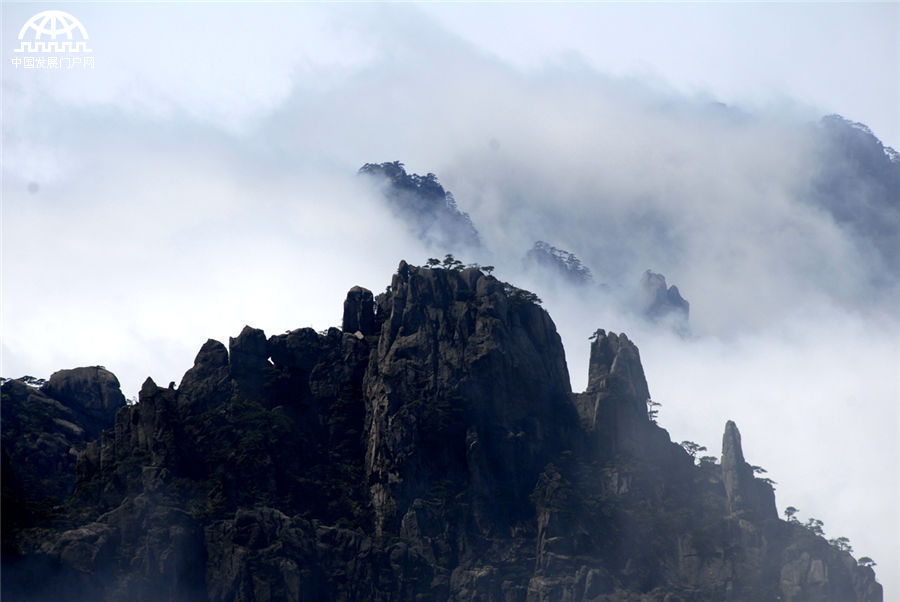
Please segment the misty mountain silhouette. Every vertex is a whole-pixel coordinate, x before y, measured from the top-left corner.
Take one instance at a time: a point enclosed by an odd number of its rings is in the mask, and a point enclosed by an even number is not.
[[[3,597],[12,600],[710,600],[882,600],[874,571],[799,523],[778,519],[772,486],[745,461],[736,424],[725,425],[721,458],[694,458],[696,447],[675,444],[659,425],[636,345],[624,335],[597,330],[592,338],[587,391],[572,393],[563,347],[551,317],[526,292],[473,268],[417,267],[401,262],[386,292],[376,296],[362,287],[351,288],[344,303],[342,328],[296,330],[270,337],[249,326],[227,344],[207,340],[178,386],[159,387],[148,377],[137,403],[127,406],[114,375],[100,367],[61,371],[36,388],[16,379],[2,383],[3,441]]]
[[[818,127],[821,145],[817,152],[823,165],[809,192],[809,200],[828,211],[840,225],[847,227],[853,232],[859,244],[865,248],[875,263],[876,277],[892,282],[900,280],[900,153],[882,144],[865,125],[848,120],[838,115],[829,115],[822,119]]]
[[[368,163],[359,168],[359,174],[374,178],[393,211],[407,224],[411,232],[424,242],[447,253],[480,246],[480,238],[468,214],[460,211],[452,194],[441,186],[435,174],[429,173],[424,176],[407,173],[403,164],[397,161],[378,164]]]
[[[543,241],[537,241],[534,245],[526,254],[524,260],[526,267],[544,269],[556,274],[572,284],[580,285],[593,283],[593,277],[591,272],[574,253],[558,248]]]
[[[395,161],[378,164],[366,163],[358,172],[374,178],[382,194],[395,214],[406,222],[412,233],[440,254],[462,251],[476,252],[484,246],[468,214],[460,211],[451,192],[439,184],[436,175],[430,172],[425,176],[407,173],[402,163]],[[540,272],[569,285],[582,286],[595,284],[591,270],[573,253],[539,240],[524,255],[523,264],[526,269]],[[677,319],[664,321],[678,332],[687,333],[688,305],[674,286],[675,295],[660,302],[654,286],[648,286],[645,274],[634,294],[641,299],[637,304],[644,316],[654,322],[659,322],[660,318],[675,313]],[[656,274],[660,278],[665,282],[664,276]]]
[[[476,256],[483,250],[524,257],[525,268],[542,270],[555,281],[582,286],[596,278],[625,298],[622,309],[636,309],[652,322],[664,324],[683,334],[688,331],[688,304],[680,291],[664,305],[641,273],[621,259],[636,256],[635,249],[650,239],[658,257],[680,257],[685,246],[697,243],[671,230],[685,230],[685,224],[673,224],[665,202],[644,204],[635,200],[636,209],[625,211],[625,218],[612,211],[609,221],[613,224],[598,233],[596,221],[580,220],[566,204],[542,208],[542,217],[530,223],[537,236],[552,235],[554,246],[538,239],[531,249],[490,248],[493,242],[480,236],[476,226],[485,232],[498,228],[498,223],[474,223],[467,213],[460,210],[452,193],[441,186],[433,172],[423,176],[407,173],[402,163],[396,162],[364,165],[359,172],[374,178],[389,205],[417,237],[441,256],[446,252]],[[873,304],[890,295],[900,283],[900,153],[883,145],[866,126],[832,114],[809,126],[808,163],[814,166],[791,191],[790,207],[826,216],[832,227],[850,242],[845,248],[843,238],[834,246],[853,256],[853,260],[840,259],[837,253],[828,269],[846,269],[848,260],[860,267],[859,279],[871,287]],[[785,253],[803,252],[804,238],[824,236],[829,224],[821,231],[803,230],[805,226],[790,226],[785,232],[772,234],[790,239],[794,227],[797,249],[787,243]],[[839,299],[847,291],[825,282],[817,286]],[[549,227],[558,222],[568,224],[565,232]],[[609,199],[596,198],[597,213]],[[578,248],[579,256],[561,247]],[[651,263],[648,267],[665,279]],[[691,290],[684,292],[690,300]]]

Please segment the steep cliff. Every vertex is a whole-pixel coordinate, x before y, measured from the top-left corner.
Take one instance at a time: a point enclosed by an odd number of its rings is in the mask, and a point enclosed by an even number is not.
[[[588,391],[572,394],[562,345],[553,322],[531,294],[473,269],[426,269],[401,263],[386,292],[378,296],[355,286],[345,300],[342,327],[318,333],[306,328],[269,337],[248,326],[227,345],[208,340],[178,386],[162,388],[147,378],[137,404],[125,406],[116,383],[102,373],[85,380],[71,378],[33,394],[17,380],[4,383],[3,595],[16,600],[544,600],[882,600],[873,571],[799,525],[777,519],[772,489],[745,462],[736,425],[726,425],[721,462],[699,465],[654,422],[638,348],[624,335],[598,330],[592,342]],[[87,436],[72,448],[78,462],[54,466],[50,472],[74,484],[67,500],[28,520],[5,521],[56,489],[46,478],[21,486],[29,467],[11,453],[17,440],[38,436],[49,425],[20,419],[44,401],[65,412],[116,410],[114,424],[82,426]]]

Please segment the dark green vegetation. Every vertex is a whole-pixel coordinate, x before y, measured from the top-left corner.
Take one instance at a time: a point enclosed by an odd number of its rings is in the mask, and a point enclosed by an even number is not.
[[[160,388],[148,378],[135,405],[126,405],[114,376],[100,367],[59,372],[37,389],[17,380],[3,383],[3,597],[12,600],[684,600],[882,600],[869,557],[854,561],[844,537],[829,542],[790,514],[778,519],[772,487],[744,460],[737,426],[727,423],[719,463],[694,442],[673,443],[655,421],[659,403],[651,400],[637,347],[624,335],[597,330],[592,337],[588,389],[572,393],[562,346],[553,323],[535,297],[449,255],[419,268],[402,263],[383,295],[355,286],[345,298],[342,329],[301,329],[270,337],[248,326],[227,346],[208,340],[179,385]]]
[[[430,257],[422,268],[435,268],[440,267],[445,270],[460,271],[467,269],[475,270],[486,275],[490,278],[495,266],[482,266],[476,263],[466,264],[456,258],[451,254],[447,254],[443,260]],[[498,281],[502,286],[504,292],[511,303],[541,304],[542,300],[533,292],[515,286],[507,282]],[[457,293],[456,300],[475,301],[475,292],[464,290]]]

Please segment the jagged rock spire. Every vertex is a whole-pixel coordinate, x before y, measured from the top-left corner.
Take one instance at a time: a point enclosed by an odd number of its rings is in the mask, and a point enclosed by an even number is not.
[[[777,519],[777,511],[775,504],[774,492],[771,486],[765,482],[755,478],[753,468],[745,461],[742,449],[740,432],[734,422],[729,420],[726,425],[723,437],[721,466],[729,513],[740,516],[749,515],[759,518],[768,518]]]
[[[272,366],[270,362],[266,335],[263,330],[245,326],[239,336],[229,338],[230,373],[240,393],[249,398],[257,398],[263,395],[263,389],[272,378]]]
[[[650,396],[648,387],[641,363],[639,349],[623,334],[607,333],[602,329],[598,329],[591,347],[587,393],[605,393],[609,396],[621,397],[646,412],[646,403]]]
[[[376,330],[375,324],[374,301],[372,292],[360,286],[354,286],[348,293],[344,302],[342,324],[342,332],[352,333],[359,332],[366,336],[375,334]]]
[[[723,436],[721,464],[729,511],[734,514],[744,507],[744,499],[742,494],[745,489],[745,485],[752,477],[752,470],[745,462],[742,450],[740,433],[735,423],[729,420],[726,424],[725,431]]]
[[[228,352],[225,346],[217,340],[209,339],[200,349],[195,359],[194,366],[185,373],[179,386],[178,406],[190,406],[196,411],[203,411],[214,405],[228,400],[232,387]]]

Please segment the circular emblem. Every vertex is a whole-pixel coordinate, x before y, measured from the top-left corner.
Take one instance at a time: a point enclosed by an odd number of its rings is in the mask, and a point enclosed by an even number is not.
[[[89,39],[84,27],[77,18],[66,12],[57,10],[47,10],[36,14],[27,21],[20,31],[18,38],[20,40],[24,39],[25,35],[29,30],[34,30],[34,40],[40,40],[42,36],[49,36],[51,40],[55,40],[59,36],[65,35],[68,40],[73,39],[72,32],[77,29],[84,40]]]

